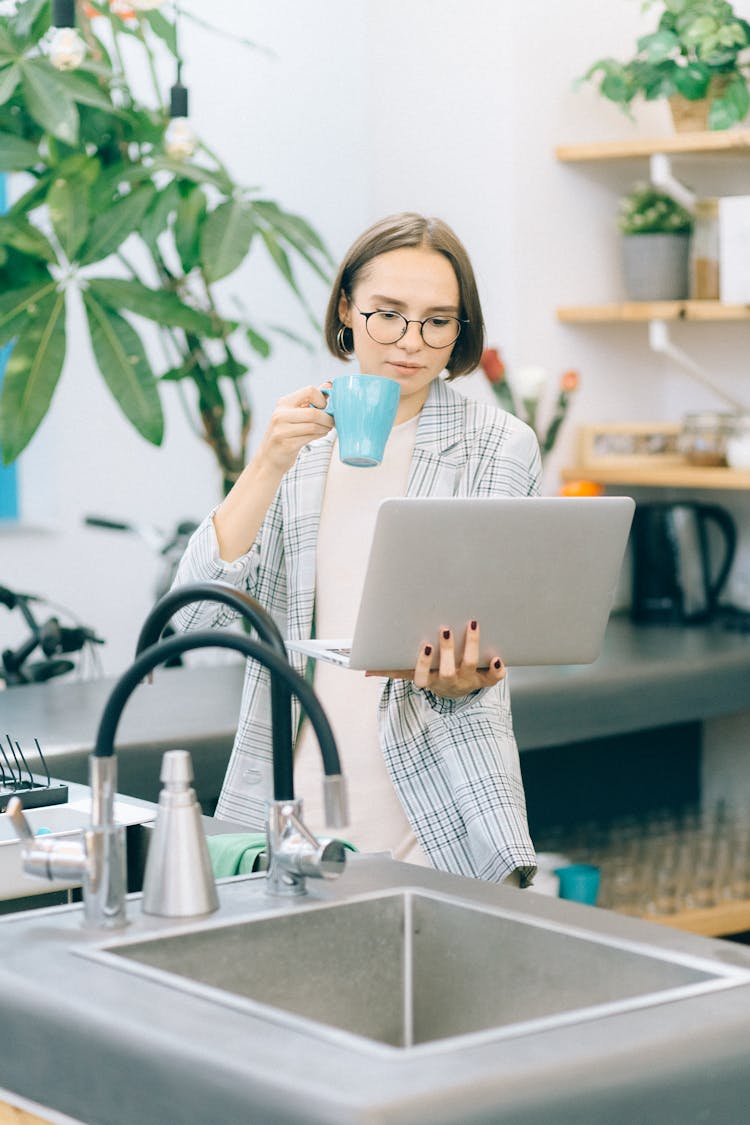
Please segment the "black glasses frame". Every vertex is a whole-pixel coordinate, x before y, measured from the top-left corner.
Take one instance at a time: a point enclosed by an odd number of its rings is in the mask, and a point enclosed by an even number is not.
[[[455,337],[449,344],[441,345],[431,345],[424,337],[424,325],[434,318],[429,316],[423,320],[415,319],[408,319],[396,310],[388,310],[378,309],[367,312],[363,312],[354,302],[349,301],[358,313],[364,317],[367,334],[377,343],[381,343],[369,331],[369,318],[387,311],[392,315],[400,317],[404,324],[402,332],[390,343],[396,343],[405,336],[411,323],[416,323],[420,325],[420,335],[425,345],[435,350],[440,350],[445,347],[452,346],[460,336],[463,325],[470,324],[469,320],[451,316],[444,318],[456,321],[458,325],[458,330]]]

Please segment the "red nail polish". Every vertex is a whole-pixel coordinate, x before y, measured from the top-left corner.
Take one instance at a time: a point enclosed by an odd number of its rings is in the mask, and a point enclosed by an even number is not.
[[[430,656],[432,652],[432,646],[430,645],[425,645],[424,648],[424,655],[426,656]]]
[[[477,621],[473,619],[470,623],[470,629],[473,631],[477,629]]]
[[[442,632],[443,639],[447,640],[450,639],[450,630],[446,629]]]
[[[499,658],[494,661],[494,666],[496,670],[500,670],[502,667],[502,662]]]

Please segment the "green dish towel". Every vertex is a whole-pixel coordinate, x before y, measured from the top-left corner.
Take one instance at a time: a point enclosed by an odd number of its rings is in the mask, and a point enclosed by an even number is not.
[[[258,869],[257,865],[261,855],[266,850],[266,837],[264,833],[233,833],[220,835],[210,835],[206,837],[214,878],[221,878],[241,874],[249,874]]]
[[[266,836],[262,833],[234,833],[230,834],[210,835],[206,837],[214,878],[222,878],[242,874],[248,874],[262,870],[260,860],[266,849]],[[348,850],[355,852],[359,849],[347,841],[341,841]]]

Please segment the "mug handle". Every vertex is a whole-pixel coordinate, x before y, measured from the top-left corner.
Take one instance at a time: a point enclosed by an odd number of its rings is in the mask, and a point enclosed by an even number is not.
[[[329,415],[333,418],[333,410],[329,401],[328,406],[320,408],[313,405],[315,404],[310,403],[310,406],[315,409],[321,410]],[[332,388],[327,388],[319,388],[322,394],[328,397],[331,393]]]

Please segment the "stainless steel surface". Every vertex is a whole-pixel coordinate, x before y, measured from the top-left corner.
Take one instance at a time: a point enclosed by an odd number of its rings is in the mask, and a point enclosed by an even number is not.
[[[114,821],[114,796],[116,789],[116,759],[98,760],[92,757],[91,792],[91,825],[70,837],[34,836],[24,817],[20,801],[15,797],[8,803],[7,814],[21,841],[21,864],[24,872],[54,885],[81,885],[84,897],[84,921],[86,925],[107,929],[122,927],[126,923],[125,898],[127,886],[126,828]]]
[[[325,824],[331,827],[341,828],[346,826],[349,822],[349,813],[348,798],[345,778],[341,775],[329,775],[323,774],[323,799]]]
[[[357,1049],[375,1043],[403,1050],[437,1044],[441,1051],[457,1045],[455,1040],[478,1033],[490,1039],[507,1038],[747,983],[750,974],[695,958],[658,955],[622,941],[602,941],[561,926],[543,926],[517,915],[437,895],[408,890],[200,931],[111,946],[101,956],[133,972],[143,971],[176,989],[200,985],[199,994],[217,1003],[233,1005],[323,1036],[335,1028],[363,1041],[351,1044]]]
[[[164,753],[160,777],[163,785],[145,871],[142,908],[145,913],[167,917],[199,917],[218,910],[219,902],[202,824],[200,809],[192,786],[193,772],[190,756],[187,751],[177,749]]]
[[[133,914],[129,930],[117,939],[81,929],[79,908],[32,912],[0,922],[0,980],[5,1018],[0,1023],[4,1086],[96,1125],[136,1125],[161,1119],[186,1125],[267,1123],[305,1125],[602,1125],[626,1125],[657,1118],[660,1125],[744,1122],[750,1091],[746,1044],[750,1030],[750,950],[728,943],[695,937],[576,904],[356,854],[339,881],[318,881],[307,899],[268,897],[263,878],[243,877],[220,883],[221,912],[198,925]],[[416,988],[422,1008],[420,1039],[412,1048],[398,1047],[242,996],[227,1001],[228,993],[131,961],[127,972],[121,952],[156,939],[194,938],[224,929],[235,934],[222,981],[235,977],[244,985],[254,977],[281,993],[283,973],[329,1019],[336,1003],[352,1008],[358,987],[360,1028],[372,1032],[376,1013],[399,992],[386,952],[403,950],[397,919],[409,896],[418,903],[423,932],[414,933],[412,951],[432,971]],[[298,970],[280,956],[267,967],[275,938],[297,919]],[[605,974],[623,954],[631,996],[607,998]],[[511,1022],[475,1031],[481,1013],[496,1022],[501,991],[509,996]],[[598,1009],[584,1017],[564,1009],[568,986]],[[338,971],[334,996],[324,1001],[304,980],[309,972],[323,988]],[[477,957],[482,976],[472,984],[471,965]],[[282,939],[289,955],[293,931]],[[429,1039],[437,1026],[446,1038]],[[354,905],[350,925],[343,908]]]
[[[331,879],[339,877],[343,873],[346,862],[346,849],[338,839],[316,838],[302,822],[302,801],[269,801],[267,821],[268,862],[267,873],[267,888],[270,894],[286,896],[298,896],[306,893],[306,881],[308,877]]]

